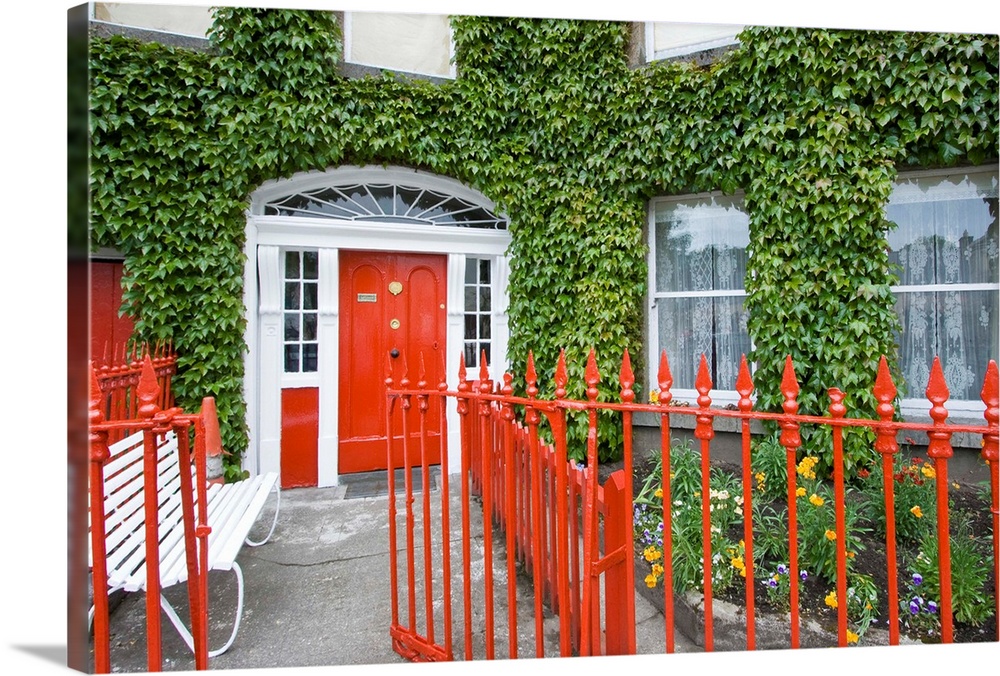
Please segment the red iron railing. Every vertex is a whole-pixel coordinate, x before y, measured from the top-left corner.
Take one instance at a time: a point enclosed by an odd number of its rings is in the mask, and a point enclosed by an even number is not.
[[[465,659],[473,659],[473,586],[471,539],[471,495],[480,495],[484,519],[483,548],[484,649],[487,660],[495,657],[492,522],[504,530],[506,547],[508,657],[517,657],[516,573],[518,560],[530,574],[534,587],[536,656],[543,656],[542,602],[559,615],[560,654],[635,653],[633,540],[632,415],[641,412],[657,414],[660,420],[663,506],[663,579],[666,652],[674,652],[674,598],[671,511],[671,416],[692,416],[701,459],[702,491],[704,648],[713,650],[713,604],[709,474],[715,418],[728,417],[740,420],[743,482],[743,527],[746,569],[746,646],[756,648],[750,420],[772,421],[781,429],[779,441],[786,453],[791,616],[790,647],[799,647],[800,629],[796,468],[801,426],[828,426],[832,432],[837,585],[838,645],[848,645],[843,430],[851,427],[872,429],[883,465],[890,644],[899,644],[900,627],[892,461],[900,451],[895,437],[902,431],[922,431],[928,434],[936,490],[942,642],[954,640],[948,522],[948,461],[952,456],[951,435],[961,432],[982,436],[982,456],[989,470],[994,586],[1000,587],[998,451],[1000,444],[1000,392],[996,362],[990,362],[982,391],[985,425],[958,425],[946,423],[948,392],[939,361],[934,362],[926,395],[931,404],[929,424],[895,421],[896,390],[883,357],[873,391],[878,404],[875,419],[847,418],[843,392],[832,387],[827,417],[798,414],[798,386],[791,358],[787,359],[781,386],[783,413],[753,411],[754,386],[744,357],[734,389],[741,395],[735,409],[712,408],[712,382],[703,356],[696,381],[697,406],[671,405],[672,378],[665,353],[661,356],[658,374],[659,400],[654,404],[636,403],[628,353],[622,361],[619,402],[597,402],[597,361],[591,352],[586,369],[587,400],[567,400],[565,357],[561,355],[556,369],[554,399],[539,400],[533,357],[528,358],[525,398],[512,396],[512,377],[506,373],[500,387],[489,381],[484,358],[479,381],[469,382],[462,362],[457,391],[449,391],[443,377],[435,390],[428,387],[423,373],[413,389],[405,373],[397,383],[390,367],[386,379],[389,401],[387,417],[411,410],[416,400],[416,423],[404,423],[402,439],[388,440],[389,468],[420,467],[423,473],[424,633],[420,632],[414,599],[416,593],[413,494],[407,469],[406,524],[408,619],[402,625],[397,611],[396,498],[389,498],[393,612],[391,633],[397,652],[415,660],[455,659],[452,647],[448,476],[442,472],[440,558],[443,564],[444,643],[435,640],[431,552],[434,547],[426,454],[422,450],[428,397],[455,399],[461,426],[460,502],[462,511],[462,571]],[[624,433],[624,471],[616,472],[603,487],[597,484],[597,411],[617,411],[622,417]],[[567,460],[566,414],[587,415],[586,463],[582,468]],[[543,415],[554,440],[550,445],[540,442],[538,430]],[[604,623],[600,617],[600,577],[604,573]],[[993,597],[1000,636],[1000,592]],[[447,467],[447,450],[442,450],[442,467]],[[389,471],[390,497],[393,492],[393,471]]]
[[[142,374],[145,358],[149,356],[159,387],[159,391],[156,403],[160,410],[172,409],[174,402],[170,387],[171,379],[177,370],[177,356],[169,343],[159,343],[151,349],[147,346],[119,349],[101,364],[92,364],[102,396],[100,403],[100,409],[105,420],[114,421],[134,420],[137,416],[139,403],[137,395],[137,387]],[[113,443],[131,434],[135,429],[123,427],[109,430],[109,443]]]
[[[142,505],[145,528],[147,655],[148,671],[162,671],[159,553],[160,548],[157,452],[158,441],[168,433],[176,434],[180,467],[194,467],[194,471],[179,474],[190,611],[196,670],[208,669],[208,602],[207,575],[208,559],[207,540],[209,532],[205,510],[194,507],[206,504],[206,443],[219,443],[207,441],[206,420],[202,414],[185,414],[178,408],[163,408],[160,403],[172,400],[165,391],[175,360],[172,356],[160,356],[158,370],[152,355],[146,354],[138,370],[134,364],[104,370],[106,388],[102,388],[102,377],[92,366],[89,405],[89,469],[88,474],[93,597],[94,667],[96,673],[110,673],[111,667],[108,570],[107,561],[108,515],[104,513],[106,481],[112,477],[105,468],[112,459],[109,449],[110,440],[139,432],[143,436]],[[119,403],[126,398],[131,417],[110,420],[106,415],[110,401]],[[193,450],[190,441],[191,430],[195,433]],[[124,389],[128,396],[116,397]],[[112,406],[113,411],[123,410]]]

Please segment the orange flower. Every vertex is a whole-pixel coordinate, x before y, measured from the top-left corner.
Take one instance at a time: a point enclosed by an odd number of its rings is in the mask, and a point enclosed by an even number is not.
[[[836,539],[837,536],[835,531],[827,529],[825,532],[825,536],[827,539],[832,541]]]
[[[922,518],[923,514],[921,507],[918,505],[914,505],[909,511],[917,518]]]

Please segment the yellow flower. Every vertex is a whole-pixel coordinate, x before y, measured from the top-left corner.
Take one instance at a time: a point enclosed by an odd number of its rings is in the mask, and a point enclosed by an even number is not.
[[[855,552],[851,551],[847,552],[846,553],[847,558],[851,559],[855,558]]]
[[[649,395],[649,399],[651,403],[655,404],[659,404],[659,390],[651,390]]]
[[[644,580],[648,588],[652,588],[656,586],[657,582],[657,577],[649,573]]]
[[[859,635],[855,633],[850,630],[847,630],[847,644],[856,644],[859,639]]]
[[[956,482],[952,482],[952,487],[957,490],[960,489],[960,484]]]
[[[740,576],[744,578],[746,578],[747,574],[746,568],[745,567],[740,569]]]
[[[661,576],[663,574],[664,570],[663,566],[659,564],[653,564],[651,568],[653,575],[657,577]]]
[[[797,473],[807,479],[815,479],[816,475],[815,474],[814,468],[818,461],[818,457],[814,456],[807,456],[800,461],[796,468]]]
[[[652,546],[647,546],[644,550],[643,554],[645,559],[649,562],[657,560],[661,558],[662,554],[656,547]]]
[[[824,504],[824,499],[814,493],[809,497],[809,502],[815,506],[820,506]]]
[[[796,491],[796,496],[799,497],[804,497],[806,493],[806,492],[805,488],[801,487],[798,487]]]
[[[825,536],[827,539],[832,541],[836,539],[836,532],[832,530],[828,529],[825,532]]]
[[[736,557],[731,560],[731,565],[735,568],[739,570],[745,570],[745,564],[742,557]]]
[[[835,609],[838,607],[838,603],[835,591],[830,591],[824,600],[825,604],[831,608]]]
[[[931,479],[935,479],[936,475],[935,469],[928,463],[924,463],[920,470],[924,477]]]
[[[918,505],[914,505],[909,511],[917,518],[922,518],[923,514],[921,507]]]
[[[662,488],[657,488],[655,492],[654,491],[654,496],[657,498],[661,498],[663,497],[663,493]]]

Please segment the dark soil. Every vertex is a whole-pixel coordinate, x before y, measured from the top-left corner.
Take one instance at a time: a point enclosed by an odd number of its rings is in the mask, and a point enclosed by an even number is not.
[[[879,591],[878,626],[887,630],[888,615],[888,576],[885,541],[873,532],[860,537],[865,549],[858,553],[853,563],[853,570],[872,577]],[[952,501],[951,514],[963,513],[976,536],[991,538],[992,529],[990,511],[981,494],[973,486],[961,484],[948,495]],[[804,617],[833,614],[825,606],[824,600],[831,587],[830,583],[816,576],[811,576],[799,585],[800,615]],[[957,643],[997,641],[997,619],[994,612],[980,627],[958,622],[953,622],[953,641]],[[906,592],[909,575],[903,563],[913,555],[902,543],[897,543],[897,559],[898,587],[900,599]],[[637,493],[656,463],[656,457],[648,457],[634,462],[633,477],[634,489]],[[715,597],[737,605],[745,605],[746,593],[743,585],[734,585]],[[905,613],[900,610],[900,633],[912,639],[927,643],[940,642],[940,635],[928,636],[910,632],[902,625]],[[756,611],[782,613],[781,609],[769,604],[766,595],[758,589],[754,593]],[[713,466],[740,477],[743,473],[739,467],[732,464],[713,462]],[[995,579],[989,574],[984,591],[985,597],[992,600],[996,596]],[[602,481],[615,470],[623,468],[621,462],[603,465],[599,473]],[[742,525],[733,535],[735,540],[742,537]],[[636,546],[637,552],[641,556],[642,546]],[[779,562],[766,562],[766,567]]]

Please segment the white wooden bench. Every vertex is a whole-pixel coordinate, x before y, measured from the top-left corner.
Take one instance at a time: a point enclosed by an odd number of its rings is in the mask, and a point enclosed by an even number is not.
[[[238,596],[234,627],[228,641],[221,648],[209,651],[210,658],[223,653],[232,645],[238,631],[242,613],[244,588],[242,570],[235,560],[243,545],[258,546],[270,539],[277,521],[280,504],[280,490],[277,473],[267,473],[234,483],[210,484],[207,488],[207,520],[211,530],[208,539],[208,570],[234,571],[237,580]],[[109,446],[110,457],[104,468],[104,511],[106,519],[107,566],[109,592],[121,589],[127,592],[146,591],[146,563],[143,476],[143,433],[139,432]],[[177,439],[172,431],[157,438],[160,557],[159,568],[161,590],[186,581],[187,573],[180,487],[180,468]],[[273,522],[267,535],[260,541],[249,540],[249,532],[261,513],[271,492],[276,494]],[[190,649],[194,650],[192,635],[161,592],[160,605]],[[92,566],[92,552],[88,560]]]

